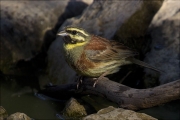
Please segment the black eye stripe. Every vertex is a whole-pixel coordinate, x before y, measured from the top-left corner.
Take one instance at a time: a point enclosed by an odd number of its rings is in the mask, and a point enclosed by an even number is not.
[[[87,37],[87,36],[80,32],[75,30],[66,30],[67,33],[74,35],[78,35],[83,37]]]
[[[72,31],[72,34],[75,35],[77,34],[77,31]]]
[[[65,31],[71,34],[75,35],[80,32],[73,30],[67,30]]]

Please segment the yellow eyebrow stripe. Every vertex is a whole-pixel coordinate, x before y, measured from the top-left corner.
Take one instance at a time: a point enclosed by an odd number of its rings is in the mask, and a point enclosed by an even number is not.
[[[79,41],[85,41],[85,38],[81,36],[77,35],[71,35],[70,33],[70,37],[73,39],[75,39]]]

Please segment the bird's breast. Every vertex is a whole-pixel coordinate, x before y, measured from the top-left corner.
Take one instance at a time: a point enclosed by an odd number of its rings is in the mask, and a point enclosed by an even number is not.
[[[83,47],[76,47],[78,48],[68,49],[64,49],[65,53],[65,57],[68,64],[76,71],[80,71],[81,65],[80,63],[79,65],[79,61],[81,58],[83,50]]]

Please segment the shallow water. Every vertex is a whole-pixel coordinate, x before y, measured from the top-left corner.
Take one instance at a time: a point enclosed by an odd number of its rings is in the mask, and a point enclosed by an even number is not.
[[[55,114],[59,114],[63,108],[65,103],[60,102],[56,101],[48,100],[44,100],[37,98],[32,90],[28,88],[22,89],[18,92],[14,89],[13,89],[8,86],[4,84],[1,84],[1,106],[3,106],[6,110],[8,113],[8,115],[12,114],[16,112],[20,112],[24,113],[30,117],[36,119],[58,119]]]

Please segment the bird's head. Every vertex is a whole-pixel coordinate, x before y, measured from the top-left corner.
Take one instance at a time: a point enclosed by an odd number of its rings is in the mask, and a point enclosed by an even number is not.
[[[67,49],[75,48],[76,47],[85,45],[90,39],[90,34],[83,29],[82,28],[74,27],[66,27],[65,29],[57,34],[58,35],[62,36],[65,44],[66,47],[67,45]]]

